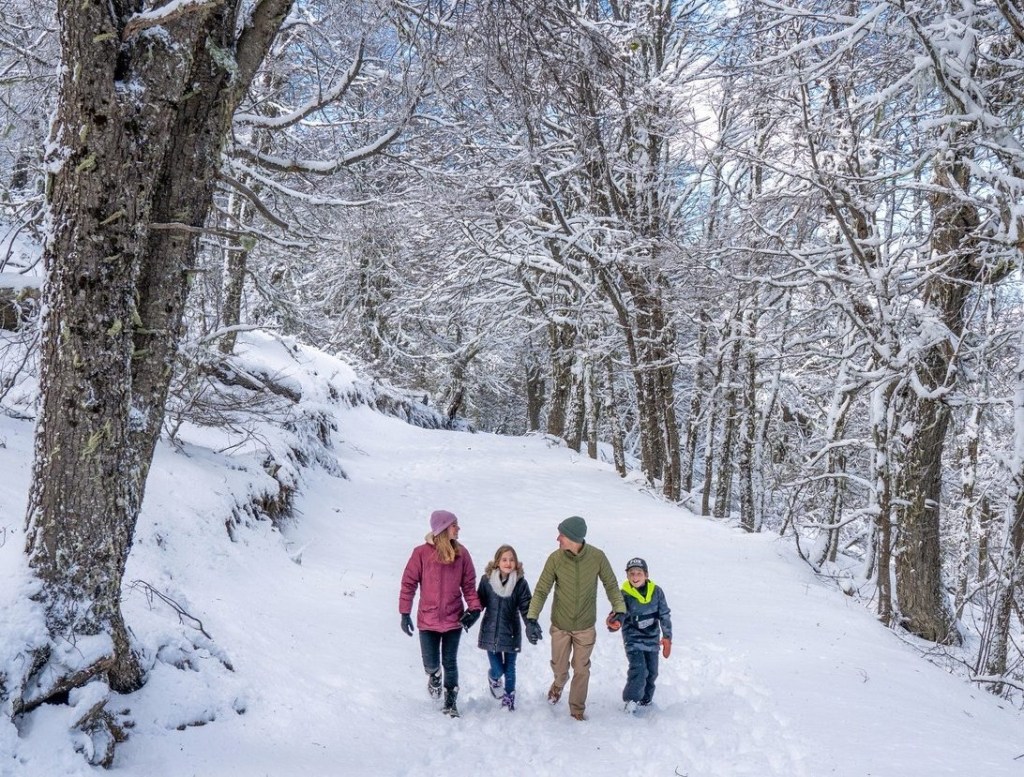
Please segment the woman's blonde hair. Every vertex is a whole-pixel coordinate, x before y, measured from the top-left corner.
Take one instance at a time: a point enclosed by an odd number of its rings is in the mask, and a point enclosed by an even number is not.
[[[507,544],[502,544],[496,551],[493,559],[488,562],[485,569],[484,574],[488,575],[498,568],[501,557],[507,552],[511,552],[515,562],[515,570],[521,578],[523,574],[523,566],[518,558],[518,554],[512,546]]]
[[[450,537],[447,528],[441,534],[433,536],[433,543],[438,560],[443,564],[448,564],[453,563],[459,554],[460,550],[458,542]]]

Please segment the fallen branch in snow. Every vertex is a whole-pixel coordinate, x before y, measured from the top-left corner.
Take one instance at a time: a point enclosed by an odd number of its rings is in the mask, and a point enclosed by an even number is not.
[[[212,641],[212,637],[204,628],[201,620],[187,612],[180,604],[170,597],[154,588],[151,584],[142,580],[134,580],[131,584],[132,588],[140,587],[144,589],[146,593],[147,599],[151,605],[154,597],[158,598],[177,612],[179,616],[179,622],[191,626],[200,632],[208,639]],[[186,624],[186,620],[192,622]]]
[[[983,676],[979,675],[970,677],[970,681],[981,684],[1004,685],[1012,687],[1018,690],[1024,691],[1024,686],[1019,682],[1004,676]]]

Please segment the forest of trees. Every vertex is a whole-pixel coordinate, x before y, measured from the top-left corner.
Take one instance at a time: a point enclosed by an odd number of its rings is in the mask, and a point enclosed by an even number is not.
[[[1024,690],[1021,575],[1024,546],[1024,346],[1020,304],[1024,201],[1024,4],[1019,0],[820,0],[708,2],[701,0],[196,0],[91,4],[0,0],[0,61],[4,146],[0,161],[0,295],[8,343],[29,344],[32,360],[0,356],[0,398],[28,371],[38,375],[40,390],[27,551],[54,642],[0,662],[0,697],[19,715],[102,674],[116,691],[137,688],[146,679],[120,613],[120,586],[155,444],[183,417],[206,418],[210,384],[231,381],[235,336],[248,328],[268,328],[344,355],[369,375],[420,391],[455,425],[509,434],[545,433],[594,458],[605,450],[621,474],[637,469],[661,496],[701,514],[792,537],[809,565],[867,600],[883,622],[961,655],[971,679],[1000,695]],[[78,664],[53,648],[61,638],[98,645]],[[41,304],[10,278],[43,278]]]

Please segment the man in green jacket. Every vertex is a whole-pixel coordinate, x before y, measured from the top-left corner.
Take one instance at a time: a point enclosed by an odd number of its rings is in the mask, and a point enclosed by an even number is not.
[[[587,526],[583,517],[571,516],[558,525],[558,549],[549,556],[535,586],[527,616],[526,635],[532,645],[542,638],[542,630],[537,620],[553,586],[554,598],[551,613],[552,658],[551,663],[554,679],[548,693],[548,701],[553,704],[558,703],[569,674],[570,661],[573,672],[569,695],[570,714],[577,720],[583,720],[589,684],[591,656],[596,641],[597,595],[598,579],[602,582],[619,624],[625,619],[626,606],[612,568],[603,551],[585,542]]]

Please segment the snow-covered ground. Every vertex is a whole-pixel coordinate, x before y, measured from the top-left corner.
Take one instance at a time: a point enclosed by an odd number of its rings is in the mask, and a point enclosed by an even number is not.
[[[306,470],[296,519],[280,532],[265,521],[238,526],[231,542],[224,523],[234,495],[259,486],[262,473],[196,446],[161,448],[153,472],[128,574],[125,611],[136,636],[149,651],[164,645],[146,688],[124,701],[135,724],[111,772],[142,777],[381,775],[686,775],[690,777],[907,777],[1024,775],[1024,740],[1019,712],[922,659],[916,649],[879,625],[866,609],[816,577],[795,558],[790,541],[739,532],[665,504],[611,469],[537,437],[519,438],[419,429],[362,407],[339,411],[333,451],[348,478]],[[627,669],[620,637],[601,630],[595,650],[587,722],[571,720],[566,704],[547,705],[549,641],[525,647],[519,661],[518,710],[502,710],[486,688],[486,654],[476,647],[476,629],[464,636],[460,653],[462,718],[448,719],[427,695],[417,642],[399,631],[398,583],[409,552],[423,537],[431,510],[453,510],[479,571],[501,542],[515,545],[532,584],[555,544],[557,522],[574,513],[587,518],[590,542],[606,551],[619,576],[628,557],[643,556],[672,607],[675,635],[672,656],[664,661],[653,710],[627,718],[619,700]],[[22,586],[22,524],[31,448],[30,424],[0,420],[0,606],[0,648],[8,649],[26,608],[14,598]],[[0,721],[0,774],[33,777],[96,774],[72,748],[66,707],[44,707],[16,730],[7,720]],[[184,619],[152,590],[161,592],[202,623],[209,640]]]

